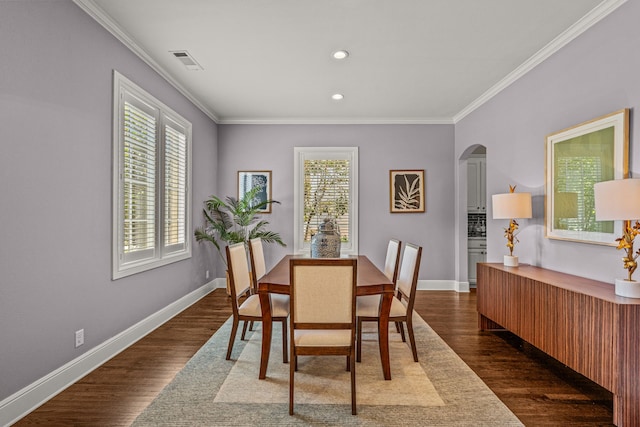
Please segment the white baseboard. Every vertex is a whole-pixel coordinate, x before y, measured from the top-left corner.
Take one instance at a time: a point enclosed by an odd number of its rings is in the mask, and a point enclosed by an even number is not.
[[[226,289],[226,278],[216,278],[210,283],[212,283],[214,288],[219,289]]]
[[[113,337],[17,392],[0,402],[0,426],[8,426],[17,421],[71,385],[169,320],[214,290],[219,285],[215,279],[137,323],[126,330]],[[226,280],[222,279],[223,288]]]
[[[445,290],[455,291],[461,293],[466,293],[470,292],[469,283],[467,282],[461,282],[453,280],[418,280],[417,290],[429,290],[433,291],[438,290],[438,291]]]

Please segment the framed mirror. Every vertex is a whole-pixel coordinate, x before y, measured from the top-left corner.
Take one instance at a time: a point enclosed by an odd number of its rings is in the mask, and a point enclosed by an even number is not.
[[[547,136],[545,148],[546,165],[545,206],[545,236],[549,238],[597,244],[615,245],[615,239],[622,234],[622,221],[595,221],[594,183],[628,177],[629,125],[629,109],[624,109]]]

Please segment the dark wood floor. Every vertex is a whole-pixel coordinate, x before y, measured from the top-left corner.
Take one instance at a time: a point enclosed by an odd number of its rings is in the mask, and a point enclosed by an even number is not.
[[[610,393],[506,332],[479,332],[476,325],[476,293],[462,294],[451,292],[419,291],[415,309],[448,344],[484,381],[494,392],[518,417],[526,426],[599,426],[612,425],[612,397]],[[223,289],[218,289],[36,410],[15,425],[21,426],[30,425],[118,426],[129,425],[231,314],[228,298]]]

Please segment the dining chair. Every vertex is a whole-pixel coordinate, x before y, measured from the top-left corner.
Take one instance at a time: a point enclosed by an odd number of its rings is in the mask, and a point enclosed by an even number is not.
[[[264,254],[264,250],[262,240],[261,238],[255,238],[249,240],[249,252],[250,256],[251,270],[252,286],[255,292],[257,288],[258,279],[260,279],[266,272],[266,264]]]
[[[244,340],[248,322],[255,322],[262,321],[262,310],[259,295],[252,292],[250,276],[245,246],[243,242],[226,246],[227,260],[233,317],[231,333],[227,351],[226,360],[230,359],[240,320],[244,322],[241,340]],[[270,299],[272,319],[282,323],[283,359],[283,363],[287,363],[288,359],[287,344],[287,320],[289,313],[289,300],[287,296],[271,295]]]
[[[257,293],[258,279],[262,277],[266,272],[266,266],[263,246],[261,238],[249,239],[249,251],[251,278],[252,293]],[[253,321],[251,321],[249,325],[249,330],[253,330]],[[279,297],[289,298],[287,295],[283,295]]]
[[[401,241],[394,239],[390,239],[387,247],[387,251],[385,259],[384,273],[395,285],[397,277],[399,263],[401,251]]]
[[[383,272],[387,278],[395,284],[397,279],[401,250],[401,241],[394,239],[390,239],[388,243]],[[357,306],[362,305],[367,307],[380,304],[381,295],[364,295],[358,297],[358,301]],[[396,329],[399,334],[401,332],[400,327],[401,323],[396,322]],[[357,362],[361,361],[360,353],[358,350],[356,358]],[[361,343],[358,342],[357,346],[361,347]]]
[[[397,279],[398,270],[401,252],[401,241],[394,239],[390,239],[387,248],[384,269],[384,274],[392,281],[395,287]],[[397,332],[401,333],[402,322],[395,322]],[[380,299],[381,295],[377,295],[373,296],[366,296],[360,298]],[[370,304],[375,304],[375,302],[370,302]],[[381,301],[377,301],[379,305]],[[360,361],[359,356],[357,361]]]
[[[413,329],[413,323],[412,318],[422,251],[422,247],[409,243],[405,245],[399,272],[396,283],[397,287],[395,296],[392,300],[389,319],[399,325],[402,341],[406,343],[403,322],[407,323],[407,330],[414,361],[418,363],[417,351]],[[356,357],[357,361],[361,361],[362,323],[366,321],[379,321],[380,300],[366,299],[358,298],[357,303],[356,315],[357,317],[357,342]]]
[[[356,258],[342,259],[305,259],[295,258],[290,260],[290,285],[291,305],[290,328],[290,369],[289,414],[294,415],[294,375],[298,367],[298,356],[310,355],[347,356],[347,368],[351,376],[351,398],[352,414],[356,415],[355,330],[355,315],[357,272],[357,262]]]

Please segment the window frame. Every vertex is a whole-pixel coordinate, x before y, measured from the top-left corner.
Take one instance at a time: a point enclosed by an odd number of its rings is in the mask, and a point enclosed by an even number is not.
[[[350,199],[349,208],[349,244],[341,243],[341,255],[358,255],[358,249],[358,169],[358,147],[294,147],[294,254],[310,254],[310,243],[304,241],[304,222],[303,218],[304,212],[304,159],[346,159],[350,161],[349,183]]]
[[[192,127],[191,123],[114,69],[113,74],[113,119],[112,194],[112,280],[114,280],[190,258],[192,254],[192,226],[191,221],[192,197],[191,190],[192,168]],[[125,164],[124,155],[124,130],[125,126],[124,113],[125,99],[137,108],[144,106],[146,112],[153,112],[155,119],[155,174],[153,186],[154,196],[154,241],[153,248],[146,249],[141,256],[134,255],[127,257],[124,250],[125,222],[124,213],[125,184],[124,171]],[[180,161],[184,160],[184,190],[180,192],[180,201],[184,203],[184,209],[180,209],[179,218],[183,218],[184,234],[182,243],[167,245],[165,241],[166,224],[165,219],[165,180],[166,176],[165,161],[166,127],[171,127],[175,130],[184,134],[184,157],[180,157]]]

